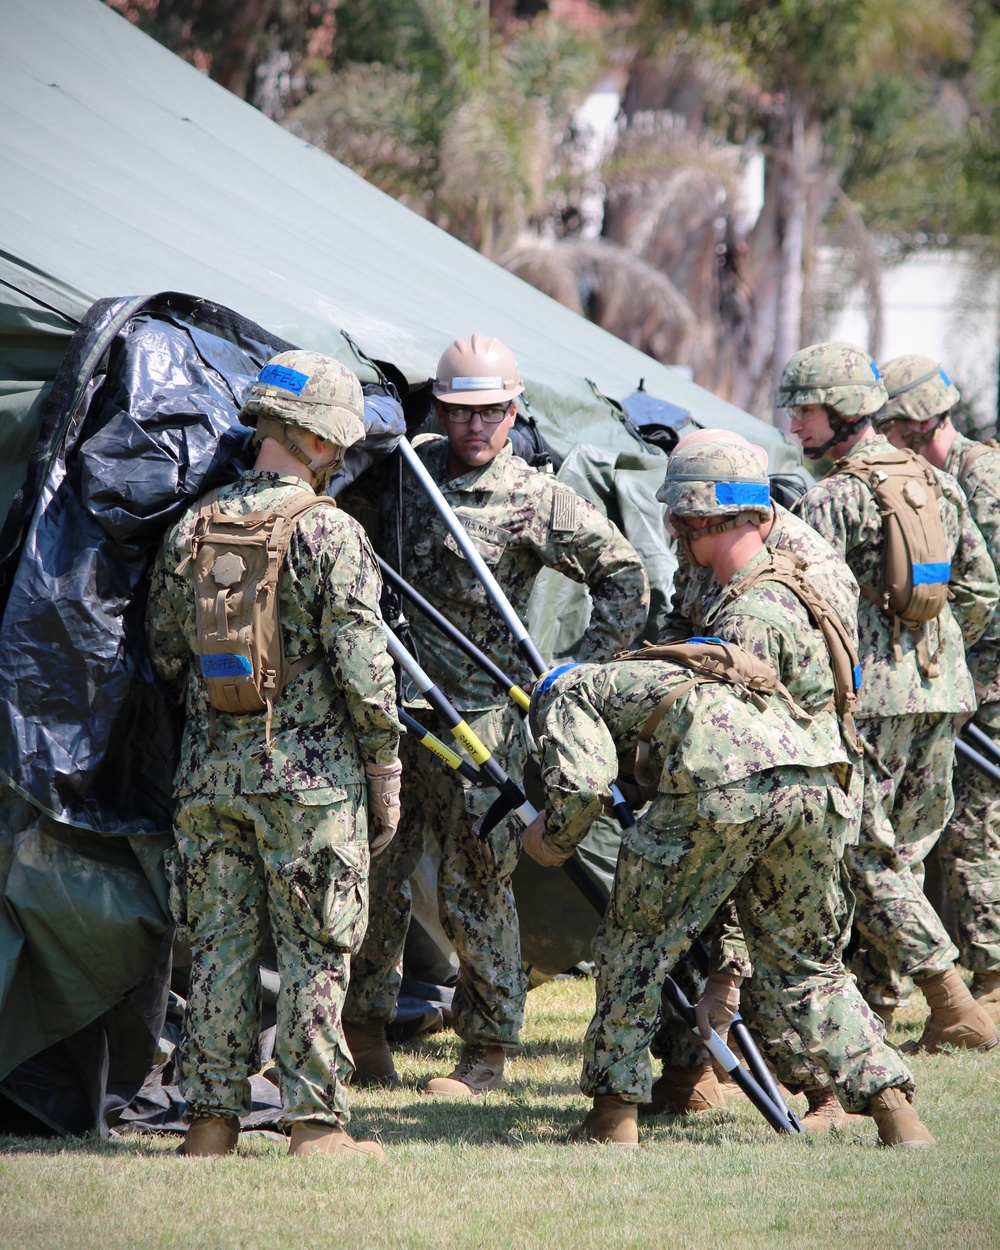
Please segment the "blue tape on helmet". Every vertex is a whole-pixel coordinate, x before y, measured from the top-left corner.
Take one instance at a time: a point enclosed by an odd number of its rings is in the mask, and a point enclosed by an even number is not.
[[[950,562],[934,563],[913,564],[912,569],[912,582],[914,586],[944,583],[950,582]]]
[[[573,668],[581,666],[581,662],[569,662],[556,668],[546,675],[535,687],[535,692],[542,693],[547,692],[558,678],[565,673]]]
[[[951,386],[952,384],[951,380],[943,368],[939,368],[939,374],[942,380],[946,386]]]
[[[875,379],[877,380],[881,380],[881,375],[879,370],[875,362],[870,360],[870,366]]]
[[[219,678],[245,676],[251,676],[253,671],[252,666],[247,657],[229,654],[201,655],[201,669],[203,678]]]
[[[853,667],[852,671],[854,691],[860,690],[862,683],[862,672],[861,665],[859,664]]]
[[[721,482],[715,484],[715,494],[717,504],[729,506],[770,508],[770,497],[768,485],[763,484],[736,482]]]
[[[270,364],[263,367],[257,377],[256,382],[276,387],[290,392],[296,395],[300,395],[309,380],[309,375],[287,367],[279,365]]]

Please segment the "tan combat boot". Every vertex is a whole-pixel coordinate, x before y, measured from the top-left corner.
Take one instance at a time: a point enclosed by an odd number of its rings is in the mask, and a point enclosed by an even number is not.
[[[945,971],[917,982],[930,1007],[930,1014],[920,1039],[903,1047],[905,1053],[925,1052],[933,1054],[938,1053],[945,1044],[961,1048],[990,1050],[999,1043],[997,1029],[987,1010],[973,998],[955,966]]]
[[[808,1105],[808,1111],[801,1121],[802,1130],[816,1134],[827,1134],[833,1129],[849,1129],[864,1123],[866,1117],[846,1112],[832,1088],[804,1090]]]
[[[385,1154],[381,1145],[373,1141],[357,1142],[343,1129],[338,1126],[316,1121],[304,1121],[293,1124],[289,1149],[290,1157],[305,1157],[311,1155],[349,1159],[383,1159]]]
[[[355,1070],[350,1082],[354,1087],[376,1086],[393,1087],[399,1085],[399,1078],[394,1066],[392,1054],[387,1041],[384,1023],[357,1025],[344,1022],[343,1026],[345,1038],[353,1060]]]
[[[970,991],[974,998],[987,1013],[996,1025],[1000,1025],[1000,972],[989,972],[975,975],[972,986]]]
[[[464,1044],[458,1064],[449,1076],[432,1078],[425,1087],[427,1092],[455,1097],[470,1097],[502,1087],[505,1059],[505,1048],[496,1044]]]
[[[188,1129],[185,1139],[177,1153],[186,1156],[197,1156],[201,1157],[222,1156],[235,1153],[239,1134],[239,1120],[235,1117],[221,1117],[205,1116],[195,1118]]]
[[[868,1109],[877,1126],[880,1140],[883,1146],[910,1149],[926,1148],[935,1145],[935,1140],[919,1119],[916,1112],[901,1089],[885,1088],[869,1100]]]
[[[576,1143],[606,1143],[633,1148],[638,1146],[638,1104],[625,1102],[618,1094],[594,1096],[592,1108],[582,1123],[571,1130],[568,1141]]]
[[[664,1066],[659,1078],[653,1083],[650,1102],[639,1105],[639,1115],[643,1117],[664,1114],[680,1114],[706,1111],[724,1106],[726,1100],[724,1091],[712,1065],[708,1064],[702,1067],[689,1069]]]

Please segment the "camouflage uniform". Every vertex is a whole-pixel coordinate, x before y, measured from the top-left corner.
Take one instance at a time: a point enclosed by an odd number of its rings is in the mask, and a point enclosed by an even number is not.
[[[388,1022],[394,1014],[410,908],[409,880],[430,833],[441,846],[438,894],[441,921],[459,956],[460,977],[453,1004],[455,1030],[465,1043],[515,1045],[522,1020],[527,979],[521,965],[517,914],[510,879],[520,848],[514,823],[501,822],[484,856],[472,827],[496,794],[472,787],[417,744],[405,745],[401,825],[393,845],[372,867],[372,896],[379,901],[355,964],[345,1017],[354,1025]],[[528,597],[540,568],[550,567],[589,587],[593,611],[581,650],[587,659],[602,659],[627,645],[645,624],[649,585],[638,556],[614,525],[586,500],[513,455],[509,442],[485,465],[447,480],[448,440],[433,435],[419,445],[420,456],[519,616],[524,620]],[[404,577],[516,681],[526,685],[532,676],[509,632],[462,552],[411,474],[404,479],[401,516]],[[521,775],[520,726],[507,701],[481,669],[414,610],[410,631],[421,663],[511,775]],[[412,689],[404,699],[427,729],[437,727]],[[395,535],[395,516],[388,515],[383,533]],[[386,542],[386,556],[393,559],[394,545]]]
[[[773,503],[774,521],[764,541],[768,550],[784,552],[804,560],[808,567],[809,580],[837,613],[855,642],[857,638],[858,586],[855,577],[839,553],[809,525],[780,504]],[[682,560],[675,574],[670,611],[660,641],[686,638],[703,631],[707,617],[721,590],[712,568],[692,565]]]
[[[977,974],[1000,972],[1000,785],[957,757],[954,777],[955,811],[938,845],[938,855],[957,909],[963,964]],[[946,460],[946,471],[958,480],[966,495],[972,519],[983,534],[995,563],[1000,560],[1000,448],[974,454],[981,445],[957,433]],[[973,722],[994,740],[1000,741],[1000,612],[996,613],[982,638],[966,653],[980,703]]]
[[[249,1070],[259,1029],[258,960],[269,924],[277,947],[281,987],[275,1055],[286,1124],[309,1120],[345,1126],[349,1118],[346,1084],[352,1069],[340,1024],[351,954],[359,945],[367,921],[368,836],[363,763],[390,765],[396,758],[399,725],[379,609],[380,579],[367,538],[354,520],[329,506],[305,512],[296,522],[281,580],[280,611],[286,658],[293,662],[322,646],[324,655],[288,684],[275,703],[271,752],[264,752],[264,715],[213,715],[203,686],[190,665],[198,644],[192,576],[182,566],[190,554],[197,504],[168,532],[154,567],[147,620],[150,651],[159,676],[179,689],[184,683],[187,716],[176,780],[175,847],[168,859],[172,904],[181,933],[192,943],[193,963],[179,1071],[189,1116],[241,1116],[250,1112]],[[230,516],[271,509],[307,487],[299,477],[252,470],[218,494],[217,508]]]
[[[877,1091],[895,1085],[911,1093],[914,1081],[843,967],[839,953],[849,915],[839,883],[840,860],[852,826],[852,805],[834,774],[849,761],[838,736],[822,744],[792,720],[775,697],[762,712],[722,684],[701,684],[676,698],[652,735],[647,776],[658,777],[657,794],[636,825],[624,831],[611,901],[595,943],[598,1003],[585,1039],[582,1090],[593,1095],[616,1094],[629,1103],[649,1101],[651,1077],[647,1048],[655,1030],[663,978],[725,900],[731,895],[760,981],[781,1016],[781,1038],[819,1078],[828,1072],[845,1106],[862,1111]],[[633,752],[642,726],[659,700],[690,678],[688,670],[663,662],[620,661],[576,668],[555,681],[545,722],[542,769],[549,802],[544,843],[552,851],[567,852],[581,840],[618,774],[619,759]]]
[[[971,521],[961,489],[951,476],[939,474],[943,492],[939,504],[951,566],[951,599],[937,619],[922,626],[931,653],[940,645],[940,677],[923,679],[917,653],[918,634],[901,631],[902,661],[894,660],[891,617],[864,599],[859,612],[859,656],[863,670],[857,724],[866,741],[864,806],[860,844],[848,849],[847,862],[857,903],[856,927],[877,956],[863,976],[873,1001],[893,1002],[894,992],[879,986],[888,972],[878,954],[900,974],[921,978],[948,970],[958,954],[922,889],[922,863],[951,816],[954,719],[974,707],[974,691],[963,653],[984,631],[997,601],[997,578],[981,535]],[[843,555],[861,586],[880,584],[883,541],[881,516],[873,493],[857,479],[838,473],[835,469],[797,501],[793,508]],[[851,449],[852,460],[894,450],[883,436],[875,434]]]

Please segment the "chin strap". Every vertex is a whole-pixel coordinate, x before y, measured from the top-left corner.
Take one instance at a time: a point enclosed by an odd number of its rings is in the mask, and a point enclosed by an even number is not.
[[[818,459],[825,455],[831,448],[845,442],[860,432],[867,425],[871,425],[871,417],[864,417],[856,421],[848,421],[833,409],[827,408],[828,420],[832,433],[830,438],[820,446],[814,447],[803,444],[803,452],[811,459]]]
[[[265,438],[270,438],[281,445],[309,469],[315,480],[317,493],[324,494],[332,477],[344,465],[344,448],[331,444],[326,444],[333,447],[333,458],[328,460],[310,457],[305,451],[296,437],[296,427],[287,424],[271,417],[262,416],[258,420],[253,444],[258,448]]]

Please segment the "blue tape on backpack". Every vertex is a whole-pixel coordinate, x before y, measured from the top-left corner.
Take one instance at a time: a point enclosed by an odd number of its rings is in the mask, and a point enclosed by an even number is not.
[[[854,690],[856,691],[860,690],[862,683],[862,672],[861,665],[859,664],[853,667],[852,671]]]
[[[724,640],[715,636],[695,636],[683,641],[689,643],[696,644],[713,643],[721,645],[730,645]]]
[[[284,366],[269,364],[262,368],[257,376],[256,382],[280,388],[296,395],[300,395],[309,380],[309,375]]]
[[[203,678],[219,678],[245,676],[252,676],[253,669],[249,659],[243,656],[229,654],[225,655],[201,655],[201,669]]]
[[[722,505],[770,508],[770,497],[768,485],[738,482],[736,483],[716,483],[715,488],[716,502]]]
[[[950,582],[950,562],[936,563],[914,564],[912,568],[912,582],[914,586],[919,585],[946,583]]]

